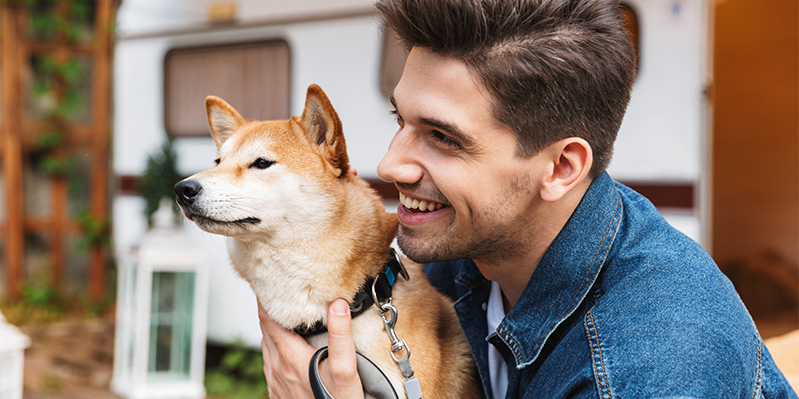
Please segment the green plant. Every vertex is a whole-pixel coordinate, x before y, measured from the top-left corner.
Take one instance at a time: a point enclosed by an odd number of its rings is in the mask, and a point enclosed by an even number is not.
[[[86,39],[88,34],[81,26],[90,20],[92,12],[91,0],[72,0],[67,10],[58,10],[61,5],[58,0],[24,0],[26,6],[34,11],[31,15],[30,27],[35,36],[41,38],[48,38],[59,35],[67,39],[69,43],[74,44]],[[21,3],[17,0],[15,4]]]
[[[50,322],[62,319],[65,314],[65,302],[57,290],[53,288],[48,280],[47,270],[50,269],[43,264],[34,269],[34,277],[22,285],[22,297],[18,301],[7,303],[3,303],[2,310],[7,319],[12,323],[18,325],[23,325],[33,323]]]
[[[140,180],[139,188],[139,192],[145,200],[145,214],[150,226],[152,223],[152,216],[158,208],[162,198],[173,199],[173,186],[181,179],[176,169],[177,157],[171,140],[167,139],[160,149],[148,157],[145,170]],[[177,212],[177,206],[173,205],[175,211]]]
[[[208,395],[220,397],[227,399],[240,399],[263,398],[267,396],[267,387],[263,372],[263,361],[260,352],[251,350],[239,342],[231,346],[223,356],[218,367],[207,371],[205,379],[205,384]]]
[[[93,216],[87,208],[83,208],[78,214],[75,219],[83,235],[76,243],[77,249],[81,251],[87,251],[92,248],[97,247],[111,247],[111,238],[110,224],[107,219]]]
[[[64,387],[64,379],[57,375],[49,373],[44,375],[40,383],[39,389],[40,393],[50,394],[54,394],[58,393],[62,391]]]

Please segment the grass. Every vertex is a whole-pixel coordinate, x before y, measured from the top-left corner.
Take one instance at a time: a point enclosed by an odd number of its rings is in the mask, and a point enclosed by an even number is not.
[[[229,399],[240,399],[263,398],[267,397],[267,387],[263,372],[263,361],[260,351],[251,350],[240,342],[226,348],[218,348],[216,359],[209,359],[206,370],[205,385],[209,397]]]

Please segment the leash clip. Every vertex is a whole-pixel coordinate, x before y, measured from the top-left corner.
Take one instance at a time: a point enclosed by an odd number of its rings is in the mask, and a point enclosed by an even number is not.
[[[375,287],[376,278],[372,285],[372,294],[374,302],[380,311],[381,317],[384,323],[385,328],[391,341],[391,350],[390,354],[392,358],[399,367],[402,374],[405,379],[404,386],[406,393],[408,399],[421,399],[422,395],[421,388],[418,380],[414,375],[409,359],[411,354],[410,347],[405,340],[400,340],[396,334],[395,328],[398,316],[398,311],[390,296],[381,303],[378,299]],[[400,357],[396,356],[398,352],[404,352],[404,356]]]
[[[409,359],[410,355],[410,349],[406,341],[399,339],[396,334],[395,328],[398,312],[396,308],[393,304],[390,298],[387,302],[381,305],[380,304],[381,316],[383,319],[385,327],[391,341],[391,355],[394,361],[399,364],[403,360]],[[398,358],[395,354],[404,350],[405,354],[402,358]],[[389,316],[387,320],[386,316],[387,312]]]

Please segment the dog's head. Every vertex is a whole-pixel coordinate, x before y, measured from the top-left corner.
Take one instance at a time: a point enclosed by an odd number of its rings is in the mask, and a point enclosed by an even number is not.
[[[177,200],[186,217],[208,232],[236,237],[279,234],[283,228],[292,234],[305,234],[311,229],[326,228],[342,185],[336,183],[349,173],[348,159],[340,121],[328,98],[318,85],[312,85],[308,88],[305,106],[302,116],[280,121],[245,121],[231,105],[216,97],[208,97],[205,102],[210,129],[218,150],[215,167],[187,178],[174,186]]]

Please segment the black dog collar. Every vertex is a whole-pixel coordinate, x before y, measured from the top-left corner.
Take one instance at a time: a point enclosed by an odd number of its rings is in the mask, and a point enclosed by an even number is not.
[[[374,277],[368,279],[355,296],[349,305],[352,318],[356,317],[368,310],[374,303],[372,292],[372,288],[374,287],[376,297],[378,301],[382,302],[391,297],[392,289],[399,275],[408,281],[409,277],[407,272],[394,249],[392,247],[383,270]],[[321,320],[310,326],[303,326],[293,330],[300,335],[306,337],[322,333],[327,331],[327,327]]]

